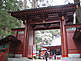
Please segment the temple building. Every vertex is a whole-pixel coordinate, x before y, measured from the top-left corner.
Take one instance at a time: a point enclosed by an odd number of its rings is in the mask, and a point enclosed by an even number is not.
[[[61,53],[62,55],[61,50],[61,37],[59,35],[57,38],[56,36],[54,40],[51,40],[53,41],[47,44],[42,46],[44,48],[45,48],[50,52],[49,57],[54,56],[55,53],[57,57],[59,54],[61,60]]]
[[[15,54],[21,54],[20,51],[19,46],[21,43],[22,42],[15,37],[11,35],[8,36],[0,40],[0,61],[7,61],[8,59],[8,58],[12,57],[10,58],[15,58]]]

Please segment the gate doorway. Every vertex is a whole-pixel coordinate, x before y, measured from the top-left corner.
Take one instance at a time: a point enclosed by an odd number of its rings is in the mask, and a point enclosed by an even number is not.
[[[38,31],[40,30],[35,31],[35,39],[33,48],[34,50],[33,51],[33,55],[34,59],[44,59],[45,61],[45,55],[46,51],[48,51],[49,57],[47,57],[51,60],[52,60],[56,59],[54,58],[54,54],[57,56],[55,56],[57,60],[58,58],[61,59],[61,42],[60,29],[52,29],[50,30],[42,30]]]

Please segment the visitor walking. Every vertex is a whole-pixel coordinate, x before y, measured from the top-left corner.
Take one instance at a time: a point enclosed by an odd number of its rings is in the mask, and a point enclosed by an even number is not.
[[[48,55],[49,57],[47,50],[45,54],[46,60],[47,61]]]
[[[56,61],[56,54],[54,52],[54,58]]]

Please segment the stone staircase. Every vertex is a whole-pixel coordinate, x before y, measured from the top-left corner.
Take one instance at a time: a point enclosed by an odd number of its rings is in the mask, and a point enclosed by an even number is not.
[[[24,57],[25,58],[8,58],[8,61],[47,61],[45,60],[41,60],[37,59],[39,60],[28,59]],[[50,61],[81,61],[81,58],[74,58],[70,57],[72,58],[68,57],[69,58],[65,57],[63,58],[61,59],[63,60],[47,60]]]
[[[8,58],[8,61],[34,61],[32,59],[28,59],[24,57],[25,58]]]
[[[62,61],[81,61],[81,58],[73,58],[67,57],[69,58],[62,58]]]

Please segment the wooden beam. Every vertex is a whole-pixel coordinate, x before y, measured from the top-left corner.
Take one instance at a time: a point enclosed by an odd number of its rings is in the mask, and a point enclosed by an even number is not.
[[[10,30],[14,31],[12,32],[19,31],[24,31],[26,29],[24,28],[15,28]]]
[[[64,26],[66,26],[66,28],[68,28],[79,27],[81,27],[81,24],[69,24]]]
[[[60,29],[60,27],[53,27],[51,28],[38,28],[34,29],[35,31],[40,30],[51,30],[56,29]]]
[[[28,23],[31,24],[40,24],[47,23],[59,22],[61,21],[59,20],[46,20],[44,23],[43,20],[35,20],[37,21],[32,21]],[[50,21],[51,22],[49,22],[49,21]]]

